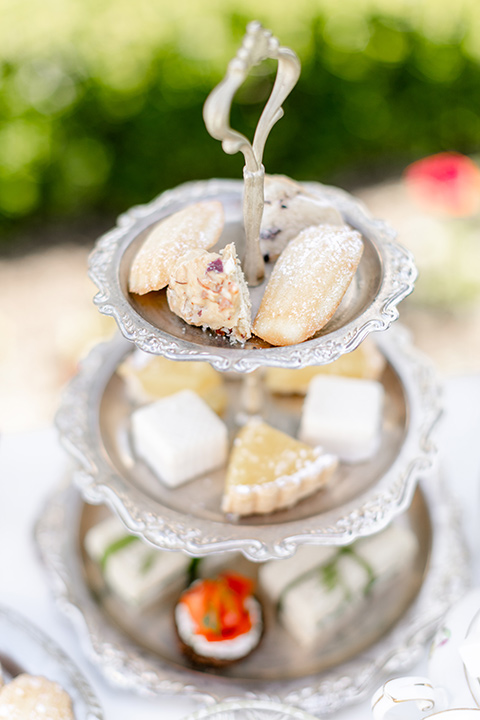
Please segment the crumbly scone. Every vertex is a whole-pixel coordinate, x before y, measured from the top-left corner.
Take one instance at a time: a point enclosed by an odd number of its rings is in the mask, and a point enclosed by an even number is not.
[[[324,453],[320,447],[314,448],[299,441],[259,420],[250,420],[240,431],[235,439],[228,466],[222,503],[222,511],[240,515],[263,514],[294,505],[299,500],[313,493],[328,482],[338,463],[337,458],[333,455]]]
[[[203,201],[188,206],[162,220],[154,226],[133,259],[129,274],[128,287],[130,292],[142,295],[152,291],[160,290],[167,285],[170,272],[178,257],[192,248],[210,249],[218,241],[224,225],[224,213],[222,204],[218,201]]]
[[[126,382],[129,396],[135,402],[150,402],[186,389],[196,392],[217,414],[223,414],[227,404],[227,394],[222,373],[217,372],[208,362],[173,361],[161,356],[153,356],[137,349],[126,361],[119,366],[117,372]]]
[[[170,309],[189,324],[209,328],[223,335],[229,336],[231,340],[243,343],[251,336],[251,305],[247,285],[233,243],[231,243],[218,253],[210,253],[204,250],[191,250],[177,259],[169,278],[169,286],[167,290],[167,298]]]
[[[74,720],[74,716],[70,697],[60,685],[41,676],[33,676],[26,674],[21,674],[0,689],[0,718],[8,718],[8,720],[50,720]]]
[[[322,225],[307,228],[288,244],[275,265],[253,325],[253,333],[275,346],[291,345],[305,341],[321,329],[334,314],[354,276],[363,252],[363,243],[360,233],[345,226]]]
[[[386,365],[386,359],[373,342],[367,338],[357,349],[341,356],[336,360],[325,365],[304,367],[299,369],[278,368],[274,367],[267,368],[265,372],[265,384],[270,391],[277,394],[286,395],[294,394],[303,395],[307,393],[310,382],[318,375],[333,375],[373,380],[378,380]]]
[[[331,205],[327,201],[315,196],[290,178],[280,175],[265,175],[265,200],[260,235],[260,248],[266,262],[275,261],[291,239],[295,238],[301,231],[307,227],[323,224],[338,225],[344,225],[342,217],[338,210]]]

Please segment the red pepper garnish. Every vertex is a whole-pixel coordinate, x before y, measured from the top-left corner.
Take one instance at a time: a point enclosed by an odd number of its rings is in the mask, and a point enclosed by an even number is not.
[[[194,583],[182,596],[181,602],[185,603],[189,610],[197,633],[203,635],[208,641],[221,641],[227,639],[232,639],[249,631],[252,626],[249,614],[245,607],[245,601],[253,592],[253,582],[244,576],[234,573],[225,573],[217,578],[200,580]]]

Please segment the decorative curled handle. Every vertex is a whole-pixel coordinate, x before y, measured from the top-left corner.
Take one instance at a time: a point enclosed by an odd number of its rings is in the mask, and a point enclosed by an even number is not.
[[[246,253],[244,268],[247,281],[250,285],[258,285],[264,277],[264,264],[259,245],[259,237],[264,201],[264,179],[263,154],[267,138],[273,126],[284,114],[282,104],[295,85],[300,74],[300,63],[295,53],[289,48],[280,46],[278,40],[256,20],[249,24],[241,46],[236,55],[229,63],[225,77],[209,95],[204,105],[203,116],[208,132],[216,139],[222,141],[222,149],[230,155],[241,151],[245,157],[244,178],[245,182],[244,205],[244,217],[246,237]],[[269,58],[278,60],[277,74],[271,94],[259,120],[252,143],[241,133],[230,127],[230,111],[235,93],[245,80],[252,67]]]
[[[444,711],[448,705],[446,691],[442,688],[433,686],[428,678],[416,676],[407,677],[397,678],[387,681],[382,687],[377,690],[372,699],[372,711],[374,720],[384,720],[389,717],[390,713],[402,703],[415,703],[419,713],[408,714],[412,719],[420,717],[426,713]]]

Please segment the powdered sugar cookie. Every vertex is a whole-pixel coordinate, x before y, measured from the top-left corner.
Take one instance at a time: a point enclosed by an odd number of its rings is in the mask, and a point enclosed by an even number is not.
[[[266,262],[273,261],[277,259],[290,240],[294,238],[305,228],[322,224],[343,226],[343,221],[339,212],[325,200],[321,199],[310,193],[299,184],[285,176],[277,175],[267,176],[265,178],[265,201],[260,234],[260,248]]]
[[[0,718],[11,720],[53,720],[74,720],[74,716],[70,697],[59,684],[40,676],[34,676],[23,674],[18,676],[0,690]]]
[[[218,241],[224,225],[224,214],[222,204],[218,201],[205,201],[190,205],[168,217],[155,225],[138,251],[131,265],[128,284],[130,292],[141,295],[164,288],[168,282],[169,275],[178,257],[193,248],[209,249]]]
[[[305,229],[286,247],[275,265],[253,325],[253,332],[273,345],[282,346],[299,343],[311,337],[325,325],[334,313],[354,276],[363,251],[363,243],[360,233],[345,226],[341,227],[324,225]]]
[[[239,261],[236,255],[234,243],[230,243],[219,253],[210,253],[204,250],[192,250],[186,253],[176,261],[169,279],[169,286],[167,290],[167,298],[170,309],[191,325],[207,327],[228,336],[233,340],[244,343],[251,335],[251,306],[248,290]]]

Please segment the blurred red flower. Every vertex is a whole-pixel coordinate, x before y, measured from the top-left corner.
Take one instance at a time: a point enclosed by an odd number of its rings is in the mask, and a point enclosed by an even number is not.
[[[405,171],[405,179],[407,188],[415,202],[425,210],[444,216],[464,217],[472,215],[480,210],[480,169],[471,159],[461,154],[452,152],[444,152],[427,157],[415,162],[407,167]]]

